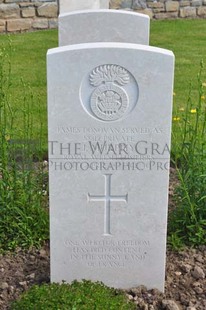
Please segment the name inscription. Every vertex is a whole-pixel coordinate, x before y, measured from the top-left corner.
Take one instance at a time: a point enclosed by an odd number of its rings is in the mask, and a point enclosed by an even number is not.
[[[87,127],[76,127],[58,126],[56,140],[49,141],[50,163],[50,168],[54,170],[64,171],[101,171],[106,173],[119,170],[139,172],[144,171],[161,171],[169,169],[170,157],[170,148],[167,142],[163,137],[166,133],[168,129],[159,127],[150,128],[134,127]],[[58,139],[59,134],[61,136],[61,140]],[[151,140],[151,136],[156,137]]]
[[[87,127],[89,128],[83,127],[78,127],[62,126],[58,126],[57,129],[57,133],[64,134],[75,134],[73,135],[80,134],[86,134],[99,135],[97,134],[103,135],[105,134],[109,136],[114,135],[130,135],[128,136],[139,134],[161,134],[165,133],[165,129],[158,127],[153,128],[145,127],[126,127],[122,128],[112,127]]]

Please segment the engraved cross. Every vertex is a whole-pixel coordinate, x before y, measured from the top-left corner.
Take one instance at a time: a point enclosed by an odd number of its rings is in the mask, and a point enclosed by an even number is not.
[[[104,208],[104,236],[111,235],[110,228],[110,207],[111,202],[119,202],[123,201],[124,202],[128,202],[128,194],[124,195],[111,195],[111,179],[112,175],[110,174],[106,174],[104,175],[105,179],[105,194],[103,195],[90,195],[88,192],[88,201],[95,201],[99,202],[100,201],[105,203]]]

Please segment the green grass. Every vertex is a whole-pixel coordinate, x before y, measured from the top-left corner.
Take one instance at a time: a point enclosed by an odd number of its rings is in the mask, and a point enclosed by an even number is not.
[[[124,293],[118,290],[106,287],[105,285],[99,282],[93,283],[89,281],[85,281],[81,282],[74,281],[71,285],[65,284],[58,285],[54,283],[50,285],[46,284],[39,286],[34,286],[27,292],[22,295],[20,300],[12,304],[11,310],[16,310],[76,310],[132,310],[136,309],[136,305],[133,303],[128,301]]]
[[[9,56],[5,58],[0,55],[0,100],[0,131],[1,135],[0,162],[0,198],[1,212],[0,235],[1,239],[0,246],[3,250],[13,249],[17,246],[39,246],[43,240],[48,239],[48,219],[46,209],[41,210],[42,202],[41,194],[45,189],[44,174],[41,169],[38,176],[32,172],[18,171],[14,159],[12,167],[9,158],[9,139],[16,139],[21,138],[26,141],[38,140],[43,148],[43,153],[47,154],[47,132],[46,69],[46,53],[48,49],[57,46],[57,30],[51,30],[38,32],[0,36],[0,49],[5,49]],[[178,220],[178,226],[174,226],[173,232],[180,228],[180,234],[173,234],[172,244],[176,245],[180,243],[204,243],[205,237],[205,206],[205,201],[206,197],[205,186],[200,187],[198,182],[206,185],[205,174],[205,162],[200,158],[205,158],[205,104],[205,97],[206,73],[204,67],[201,74],[201,81],[197,79],[201,60],[206,63],[206,20],[174,20],[172,21],[151,21],[150,45],[172,50],[176,56],[175,77],[174,115],[181,118],[179,123],[174,122],[172,155],[173,159],[179,159],[175,163],[180,171],[179,175],[181,180],[182,187],[179,191],[180,200],[177,204],[182,205],[181,214],[181,221]],[[187,163],[186,173],[178,166],[178,163]],[[11,125],[9,120],[10,106],[14,112]],[[187,112],[185,117],[178,109],[183,107]],[[186,231],[189,237],[189,241],[181,237]],[[34,240],[33,237],[36,227],[40,228]],[[200,161],[204,171],[200,173],[198,169]],[[29,150],[31,162],[34,157],[33,151]],[[31,218],[27,218],[32,206],[33,213]],[[199,136],[199,128],[203,128],[203,135]],[[196,109],[197,113],[191,114],[191,109]],[[9,60],[12,64],[10,72]],[[191,203],[190,195],[194,198]],[[37,182],[40,178],[44,182]],[[188,102],[188,95],[191,88],[190,94]],[[28,189],[24,184],[29,184]],[[8,235],[12,238],[7,240]],[[12,221],[16,221],[14,226]]]
[[[14,96],[14,87],[13,78],[9,64],[10,59],[4,51],[1,51],[0,56],[0,253],[9,250],[14,250],[18,247],[25,248],[41,246],[44,241],[49,238],[47,202],[45,195],[47,192],[47,171],[43,164],[42,155],[42,145],[43,141],[42,132],[42,111],[40,103],[36,99],[37,97],[33,95],[27,85],[22,82],[19,84],[21,87],[19,93]],[[34,162],[34,159],[38,160],[38,164]]]
[[[173,125],[172,148],[172,159],[175,165],[179,180],[179,184],[176,188],[176,209],[169,215],[169,236],[168,241],[174,250],[186,245],[190,245],[197,246],[206,242],[206,222],[205,218],[206,214],[206,164],[205,160],[206,156],[206,140],[205,136],[206,120],[206,102],[205,98],[206,72],[205,67],[200,66],[201,61],[206,64],[206,24],[205,20],[175,20],[173,21],[153,21],[151,24],[151,45],[153,45],[172,50],[176,58],[175,66],[174,103],[174,110],[173,114],[175,117]]]
[[[47,107],[46,80],[46,54],[48,49],[57,46],[57,30],[52,30],[48,31],[41,31],[32,33],[14,34],[9,36],[5,35],[0,35],[0,47],[6,49],[10,55],[11,65],[11,82],[10,93],[12,98],[11,100],[11,104],[16,111],[16,120],[20,129],[22,129],[23,124],[22,113],[23,104],[22,95],[29,87],[34,96],[34,105],[32,109],[34,114],[34,135],[35,133],[35,123],[39,124],[39,109],[42,116],[43,125],[44,152],[47,153],[47,115],[46,111]],[[37,131],[35,135],[38,135]],[[11,43],[11,49],[10,46],[10,41]]]
[[[176,56],[175,73],[175,84],[174,93],[175,91],[174,102],[175,108],[185,106],[188,96],[189,83],[193,80],[192,95],[193,100],[197,96],[196,78],[199,68],[200,61],[203,59],[206,64],[206,24],[205,20],[173,20],[171,21],[151,21],[150,40],[150,45],[164,48],[172,50]],[[58,35],[57,30],[49,30],[30,33],[18,34],[10,35],[10,39],[12,43],[11,59],[12,93],[15,100],[15,108],[21,108],[22,104],[19,98],[23,90],[21,79],[28,85],[30,85],[31,89],[36,97],[36,106],[40,104],[44,121],[43,135],[45,140],[45,149],[47,138],[46,103],[46,53],[48,49],[58,46]],[[8,50],[8,37],[5,35],[0,35],[0,46],[5,45]],[[203,72],[203,77],[206,82],[206,74]],[[21,118],[17,125],[21,126]],[[38,122],[38,112],[35,120]]]
[[[172,158],[175,165],[177,174],[179,179],[179,183],[176,187],[176,194],[174,198],[176,199],[176,207],[174,211],[169,214],[169,236],[168,241],[171,246],[176,249],[186,244],[196,246],[206,243],[206,105],[205,88],[202,79],[202,72],[204,72],[204,67],[202,63],[197,79],[198,85],[198,96],[195,101],[196,106],[189,95],[185,111],[181,111],[182,116],[175,119],[173,126],[173,143]]]
[[[181,20],[159,21],[151,21],[151,34],[150,45],[168,49],[173,51],[175,56],[175,78],[174,91],[176,95],[174,98],[174,102],[175,108],[185,106],[187,101],[189,90],[189,85],[192,80],[192,100],[198,97],[197,84],[197,75],[199,71],[201,59],[206,63],[206,21],[200,19],[198,20]],[[206,72],[203,72],[202,78],[206,81]]]

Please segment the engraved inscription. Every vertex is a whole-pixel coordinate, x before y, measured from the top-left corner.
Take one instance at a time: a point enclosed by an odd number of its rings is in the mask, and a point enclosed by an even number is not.
[[[124,195],[111,195],[111,179],[112,175],[110,174],[106,174],[104,175],[105,179],[105,195],[92,195],[88,194],[88,201],[95,201],[99,202],[100,201],[105,203],[104,210],[104,236],[106,236],[111,235],[110,228],[110,204],[113,200],[113,202],[118,202],[122,201],[124,202],[128,202],[128,194]]]
[[[133,268],[133,264],[139,263],[140,264],[144,262],[147,258],[149,254],[150,250],[150,242],[147,240],[121,240],[117,241],[105,239],[101,240],[65,240],[64,244],[68,248],[69,252],[69,259],[74,262],[81,264],[88,267],[109,268],[122,268],[129,267]]]

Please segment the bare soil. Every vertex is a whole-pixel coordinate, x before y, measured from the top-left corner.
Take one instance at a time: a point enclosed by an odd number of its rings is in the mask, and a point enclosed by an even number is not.
[[[206,246],[197,249],[187,249],[178,253],[168,251],[167,256],[166,282],[165,289],[165,294],[160,293],[155,289],[148,291],[143,286],[126,291],[128,298],[137,304],[137,309],[142,309],[147,310],[158,309],[179,310],[177,309],[200,310],[206,310]],[[0,257],[0,310],[10,309],[10,302],[18,298],[22,292],[26,291],[30,287],[35,284],[49,283],[49,248],[46,244],[40,251],[34,249],[28,252],[18,251],[14,254],[5,255]],[[101,309],[108,310],[110,309]]]
[[[176,252],[168,250],[167,255],[166,277],[165,290],[164,295],[155,289],[149,291],[142,286],[126,291],[127,297],[137,305],[137,309],[148,310],[157,310],[161,309],[172,310],[206,310],[206,245],[195,249],[191,249],[187,248],[180,252]],[[17,299],[25,291],[29,289],[32,285],[37,284],[48,283],[50,279],[50,264],[49,247],[46,243],[41,250],[33,249],[26,252],[20,249],[14,254],[0,255],[0,310],[10,309],[10,305],[12,301]],[[170,192],[170,208],[174,208],[173,193],[177,181],[174,170],[172,170],[171,177]],[[101,309],[108,310],[110,309]]]

